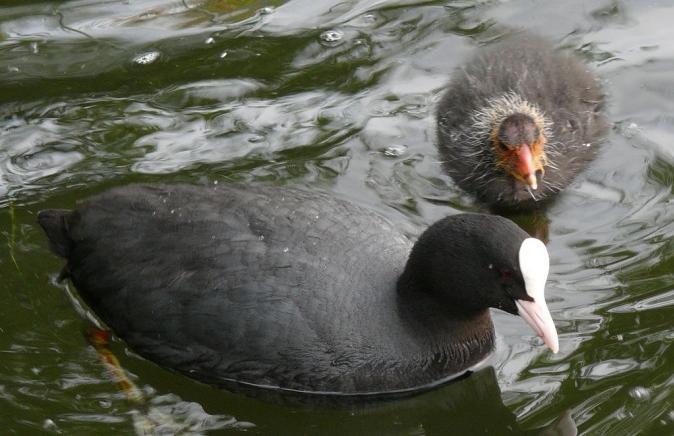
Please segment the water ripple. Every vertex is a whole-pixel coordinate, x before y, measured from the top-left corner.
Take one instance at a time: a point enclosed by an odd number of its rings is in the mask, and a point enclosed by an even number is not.
[[[674,84],[672,80],[671,7],[667,2],[601,1],[538,2],[533,22],[529,1],[455,1],[443,2],[354,0],[346,2],[305,0],[181,1],[150,0],[127,2],[88,0],[0,6],[0,218],[0,245],[9,246],[14,262],[0,249],[0,320],[0,422],[10,416],[12,431],[29,434],[41,431],[125,433],[149,425],[170,432],[243,431],[254,425],[238,419],[249,416],[261,433],[343,430],[352,423],[358,432],[408,433],[446,429],[446,410],[415,398],[402,425],[401,403],[375,410],[305,412],[299,408],[277,408],[252,399],[217,391],[169,374],[118,347],[123,365],[142,383],[151,407],[150,412],[131,408],[81,340],[82,323],[91,315],[78,300],[70,301],[54,278],[62,264],[50,255],[34,218],[38,209],[73,206],[75,201],[109,186],[144,180],[228,181],[287,183],[333,192],[385,214],[413,237],[431,222],[454,212],[483,210],[444,173],[435,149],[435,108],[447,80],[477,46],[490,44],[519,25],[537,30],[584,57],[603,78],[613,129],[594,163],[537,220],[552,256],[547,299],[560,333],[560,353],[551,355],[520,319],[494,311],[498,345],[492,360],[505,406],[525,430],[537,429],[564,415],[575,422],[581,434],[667,434],[672,425],[672,359],[674,195]],[[146,54],[140,66],[132,60]]]

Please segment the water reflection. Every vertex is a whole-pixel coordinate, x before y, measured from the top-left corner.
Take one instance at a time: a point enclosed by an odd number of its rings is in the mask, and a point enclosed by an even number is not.
[[[540,209],[528,213],[504,212],[499,214],[510,219],[516,223],[531,236],[540,240],[547,244],[549,241],[549,233],[550,221],[544,209]]]
[[[86,330],[85,336],[106,368],[108,375],[119,387],[131,409],[130,413],[135,431],[137,435],[162,434],[200,434],[205,430],[234,429],[246,430],[255,426],[251,423],[237,421],[234,417],[211,415],[207,414],[199,404],[184,402],[174,395],[153,395],[152,389],[148,388],[143,393],[128,376],[109,346],[110,332],[93,327]],[[84,415],[85,419],[93,419],[88,415]],[[70,416],[64,418],[74,418]]]
[[[107,332],[93,329],[88,336],[98,355],[110,370],[108,376],[117,383],[132,409],[132,419],[137,434],[178,433],[233,428],[280,434],[296,434],[320,424],[320,434],[444,434],[448,432],[455,434],[553,434],[558,436],[577,435],[577,430],[573,419],[567,411],[549,425],[536,429],[524,429],[518,424],[516,416],[504,405],[494,369],[488,366],[429,392],[407,398],[367,400],[361,398],[311,397],[290,397],[270,391],[258,390],[245,391],[245,395],[278,406],[269,406],[278,413],[256,418],[255,423],[240,421],[233,417],[206,414],[198,404],[182,402],[173,395],[157,396],[150,387],[141,392],[128,377],[106,342]],[[277,427],[283,413],[299,415],[299,419],[284,423],[283,429]],[[239,407],[229,399],[228,412],[237,414]],[[326,419],[336,425],[326,424]],[[229,396],[223,392],[217,396]],[[214,410],[222,410],[222,404]]]
[[[339,413],[331,412],[336,427],[321,427],[320,434],[498,434],[502,435],[515,434],[537,434],[576,435],[577,431],[572,418],[567,412],[545,427],[526,429],[519,424],[516,416],[502,402],[500,390],[493,367],[486,367],[461,379],[449,383],[445,386],[427,393],[406,399],[368,404],[359,403],[350,409],[344,402],[339,406],[344,410]],[[292,425],[284,428],[282,432],[290,434],[301,432],[315,420],[315,416],[325,413],[320,406],[306,404],[294,412],[303,415],[298,426]],[[268,422],[259,420],[255,423],[262,429],[272,427],[277,420],[273,419]]]
[[[454,212],[480,208],[442,173],[435,150],[434,109],[448,76],[479,44],[488,44],[516,25],[537,31],[583,56],[599,72],[609,96],[608,111],[615,128],[597,160],[539,217],[512,217],[548,242],[552,265],[548,289],[549,305],[560,332],[561,350],[555,357],[539,351],[533,337],[522,336],[521,320],[494,314],[499,334],[493,365],[506,407],[522,429],[541,428],[569,411],[581,433],[669,435],[672,425],[672,358],[674,195],[674,129],[672,7],[669,1],[604,0],[531,3],[527,0],[430,2],[297,0],[287,1],[29,1],[5,0],[0,9],[0,246],[0,297],[0,421],[12,431],[29,434],[47,430],[91,434],[129,431],[128,405],[83,345],[80,333],[81,317],[51,279],[61,265],[48,253],[34,218],[38,209],[72,206],[76,200],[108,187],[139,181],[270,181],[323,189],[380,211],[413,236],[431,222]],[[400,412],[392,404],[378,412],[304,411],[217,391],[170,374],[112,345],[126,369],[152,387],[168,408],[181,402],[258,425],[249,432],[274,433],[287,428],[299,434],[347,425],[356,430],[421,433],[425,427],[448,431],[441,400],[409,399],[416,405]],[[507,425],[506,410],[495,408],[482,419]],[[133,57],[150,52],[162,53],[152,64],[136,65]],[[343,34],[337,44],[325,43],[320,34],[333,31]],[[444,390],[430,393],[432,398],[454,395]],[[477,405],[465,415],[482,413]]]

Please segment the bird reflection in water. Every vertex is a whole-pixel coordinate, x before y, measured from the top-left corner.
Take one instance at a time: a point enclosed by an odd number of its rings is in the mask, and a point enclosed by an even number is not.
[[[112,332],[91,326],[84,333],[86,339],[93,348],[107,370],[106,375],[117,384],[130,408],[134,431],[138,435],[147,435],[170,434],[191,435],[202,434],[202,430],[213,430],[227,428],[251,429],[254,424],[237,420],[233,417],[208,415],[198,405],[192,404],[187,407],[166,406],[150,399],[129,377],[110,347],[110,340]]]
[[[306,428],[285,428],[279,433],[277,428],[272,431],[276,433],[296,434],[304,432],[310,427],[322,434],[387,434],[394,431],[406,434],[481,434],[516,435],[550,435],[577,436],[577,429],[571,414],[567,411],[551,424],[542,428],[524,429],[519,425],[516,415],[502,402],[501,393],[493,366],[489,366],[466,374],[438,388],[419,395],[402,398],[381,400],[352,397],[330,398],[313,397],[309,398],[293,397],[272,392],[257,391],[245,391],[247,395],[271,403],[282,404],[281,408],[273,407],[270,414],[258,414],[255,424],[230,419],[238,424],[232,427],[267,429],[273,429],[278,421],[277,413],[291,413],[285,406],[291,406],[294,414],[305,414],[307,419],[297,419],[287,425],[306,425]],[[183,423],[168,411],[159,409],[150,404],[142,392],[128,376],[109,346],[110,332],[92,327],[84,334],[108,370],[107,374],[119,387],[130,407],[135,434],[146,435],[170,432],[170,434],[192,434],[194,429],[191,425]],[[326,425],[326,410],[335,417],[334,425]],[[391,416],[397,417],[392,422]]]

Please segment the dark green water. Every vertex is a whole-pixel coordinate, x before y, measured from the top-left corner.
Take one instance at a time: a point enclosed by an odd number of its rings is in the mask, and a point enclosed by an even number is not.
[[[244,0],[46,1],[4,0],[0,9],[0,353],[0,425],[2,433],[129,434],[139,416],[161,423],[156,432],[246,432],[260,434],[537,434],[539,428],[574,428],[585,434],[674,434],[674,130],[674,8],[669,1],[429,1]],[[142,180],[241,181],[290,183],[333,192],[381,211],[412,235],[441,216],[478,207],[442,173],[434,147],[434,107],[451,72],[476,47],[509,32],[510,25],[532,29],[581,54],[602,76],[608,96],[612,132],[599,158],[547,211],[551,274],[546,294],[560,334],[561,353],[553,356],[534,339],[521,319],[494,312],[499,344],[487,370],[439,390],[402,401],[363,407],[281,405],[213,389],[156,367],[115,342],[112,348],[150,403],[140,411],[128,403],[81,335],[90,316],[56,279],[62,262],[49,253],[34,217],[39,209],[71,206],[78,199],[111,186]]]

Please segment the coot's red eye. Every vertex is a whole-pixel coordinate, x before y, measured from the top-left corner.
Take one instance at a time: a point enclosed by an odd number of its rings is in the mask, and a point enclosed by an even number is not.
[[[512,271],[508,270],[503,270],[499,271],[499,272],[502,279],[507,279],[511,277],[512,275]]]

